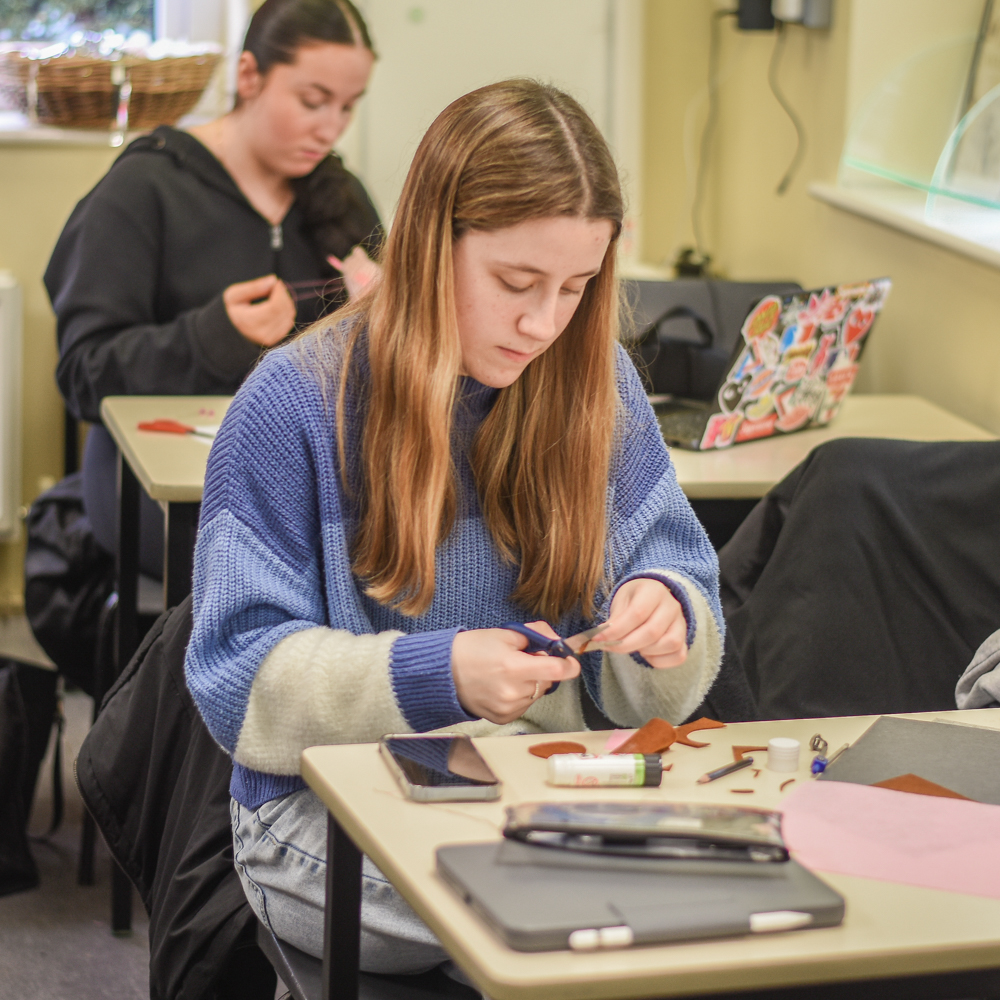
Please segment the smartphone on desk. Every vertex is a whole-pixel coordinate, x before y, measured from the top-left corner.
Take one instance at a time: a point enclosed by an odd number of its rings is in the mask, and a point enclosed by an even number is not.
[[[380,752],[405,795],[412,800],[425,802],[494,800],[500,797],[502,786],[468,736],[455,734],[423,735],[385,735],[379,742]]]

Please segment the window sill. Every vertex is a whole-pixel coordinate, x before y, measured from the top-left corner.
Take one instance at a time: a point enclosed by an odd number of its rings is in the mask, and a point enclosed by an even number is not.
[[[0,112],[0,145],[78,146],[111,147],[113,134],[110,130],[92,129],[69,129],[40,125],[31,125],[26,116],[16,112]],[[125,142],[126,143],[140,133],[126,133]]]
[[[873,189],[869,192],[862,192],[815,181],[807,187],[809,194],[814,198],[841,209],[885,225],[994,267],[1000,268],[1000,241],[981,242],[961,233],[929,224],[924,218],[925,194],[919,191]]]

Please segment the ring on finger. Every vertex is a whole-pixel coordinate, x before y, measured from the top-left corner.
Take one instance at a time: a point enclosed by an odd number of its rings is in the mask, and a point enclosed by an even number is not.
[[[534,702],[540,697],[541,682],[536,680],[534,689],[531,700]]]

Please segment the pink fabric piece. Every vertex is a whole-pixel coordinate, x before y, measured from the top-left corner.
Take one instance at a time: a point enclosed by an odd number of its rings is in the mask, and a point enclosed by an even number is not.
[[[934,797],[836,781],[812,781],[790,792],[781,805],[783,838],[797,860],[807,868],[1000,899],[1000,867],[997,863],[997,847],[1000,843],[1000,807],[968,800]]]
[[[613,731],[606,741],[604,749],[604,753],[612,753],[637,731],[633,729],[619,729]]]

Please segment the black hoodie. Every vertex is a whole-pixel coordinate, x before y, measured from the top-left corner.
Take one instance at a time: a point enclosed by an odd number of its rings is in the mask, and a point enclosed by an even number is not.
[[[221,295],[227,286],[273,273],[288,283],[297,301],[297,326],[308,325],[343,300],[342,283],[324,258],[330,253],[344,256],[359,242],[371,248],[382,237],[378,216],[361,183],[333,155],[293,185],[297,196],[281,225],[272,227],[250,204],[220,162],[192,135],[164,126],[132,142],[94,189],[77,204],[58,241],[43,279],[56,313],[60,357],[56,380],[71,412],[81,419],[99,424],[99,404],[106,395],[228,395],[235,392],[258,359],[261,349],[241,335],[228,318]],[[84,502],[96,539],[108,551],[115,551],[115,448],[107,433],[99,426],[92,428],[84,459]],[[162,561],[162,519],[155,505],[146,502],[142,520],[141,561],[144,572],[157,574]]]
[[[243,337],[229,321],[221,296],[227,286],[273,273],[289,284],[298,301],[297,325],[310,323],[340,301],[341,283],[324,259],[326,253],[346,254],[355,244],[379,238],[379,218],[360,182],[331,157],[309,176],[334,171],[348,190],[340,230],[318,234],[313,224],[316,208],[302,203],[315,194],[316,184],[296,185],[297,198],[280,226],[273,227],[250,204],[220,162],[194,136],[163,126],[131,143],[96,187],[78,203],[58,240],[44,278],[56,314],[60,357],[56,379],[71,411],[84,420],[98,422],[100,401],[105,395],[232,394],[259,357],[260,348]]]

